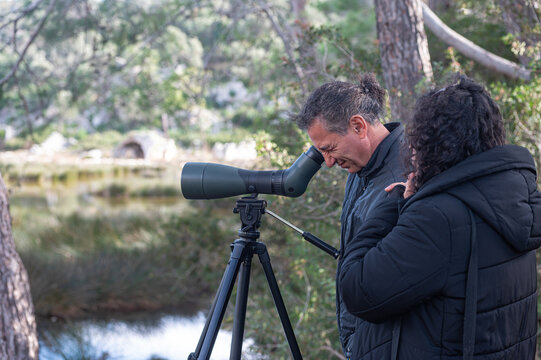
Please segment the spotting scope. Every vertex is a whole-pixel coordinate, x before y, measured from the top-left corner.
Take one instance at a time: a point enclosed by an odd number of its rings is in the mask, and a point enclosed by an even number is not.
[[[226,165],[211,163],[189,162],[184,165],[181,175],[181,190],[184,197],[188,199],[215,199],[247,194],[268,194],[292,197],[298,197],[304,193],[311,178],[319,170],[324,159],[320,152],[313,146],[296,160],[292,166],[284,170],[259,171],[242,169]]]

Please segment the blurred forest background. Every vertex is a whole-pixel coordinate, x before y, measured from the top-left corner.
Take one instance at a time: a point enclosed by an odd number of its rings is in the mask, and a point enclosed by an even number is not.
[[[83,318],[108,317],[121,313],[166,311],[191,314],[208,308],[229,256],[229,243],[235,239],[239,221],[231,213],[235,199],[178,202],[180,166],[187,161],[229,161],[212,151],[224,144],[252,144],[258,158],[229,164],[259,169],[286,168],[309,146],[309,139],[290,121],[310,92],[323,83],[334,80],[354,81],[362,72],[374,72],[390,95],[386,120],[405,120],[417,93],[450,80],[459,71],[485,84],[503,111],[509,142],[526,146],[541,165],[541,21],[541,2],[534,0],[432,0],[428,1],[360,0],[0,0],[0,171],[10,196],[14,243],[27,271],[42,345],[53,348],[56,340],[46,329],[51,319],[64,323]],[[303,355],[308,359],[341,359],[334,307],[334,260],[270,218],[264,218],[260,239],[267,243],[273,264]],[[339,217],[346,174],[338,169],[322,169],[312,181],[306,193],[297,200],[268,196],[269,209],[337,247],[339,243]],[[274,359],[289,358],[289,351],[261,269],[254,265],[245,335],[254,340],[254,351]],[[179,154],[166,161],[107,162],[130,134],[155,132],[173,142]],[[392,42],[407,40],[397,36],[386,38],[389,22],[401,23],[396,11],[401,5],[425,14],[425,20],[404,12],[413,22],[416,57],[393,58]],[[429,21],[429,9],[450,28],[487,51],[513,64],[509,73],[487,65],[459,45],[452,45]],[[63,138],[64,163],[38,147],[53,135]],[[107,353],[79,351],[61,354],[61,358],[107,359]],[[54,207],[69,191],[75,193],[75,201],[59,209]],[[225,326],[231,326],[232,313],[226,313]],[[398,63],[411,64],[413,70],[399,68]],[[90,180],[99,180],[96,185],[80,186]],[[91,198],[106,202],[97,208]],[[58,192],[46,193],[42,188],[55,188]]]

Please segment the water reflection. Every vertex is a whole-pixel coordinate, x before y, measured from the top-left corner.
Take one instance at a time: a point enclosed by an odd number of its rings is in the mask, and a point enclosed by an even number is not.
[[[136,321],[83,321],[75,323],[61,325],[50,323],[40,326],[40,359],[45,360],[87,359],[98,360],[114,359],[119,360],[165,360],[187,359],[190,353],[194,351],[199,339],[205,321],[204,314],[200,313],[190,318],[170,315],[155,319],[151,323]],[[217,338],[212,354],[212,359],[228,359],[231,341],[231,332],[221,330]],[[251,341],[247,340],[243,347],[245,351],[250,347]],[[247,358],[256,359],[255,355],[247,354]]]

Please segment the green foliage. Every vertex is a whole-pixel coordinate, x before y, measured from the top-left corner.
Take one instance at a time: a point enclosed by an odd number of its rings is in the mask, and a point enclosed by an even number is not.
[[[505,122],[508,140],[512,143],[523,146],[529,149],[533,156],[537,164],[537,168],[541,169],[541,94],[539,90],[541,86],[541,78],[535,77],[531,82],[514,84],[499,82],[492,84],[490,89],[495,99],[500,105],[503,117]]]
[[[179,191],[178,186],[157,186],[155,187],[145,187],[137,191],[132,192],[130,196],[141,197],[163,197],[168,198],[166,197],[173,198],[179,196]]]
[[[347,0],[343,1],[320,1],[315,6],[323,12],[329,14],[330,21],[321,26],[312,28],[308,32],[314,31],[316,38],[326,39],[330,43],[334,45],[331,49],[335,53],[331,61],[327,62],[330,67],[329,73],[336,77],[340,77],[349,80],[353,80],[359,72],[372,72],[379,73],[381,70],[377,40],[375,12],[371,3],[367,1]]]
[[[0,150],[10,151],[23,149],[27,147],[28,142],[23,138],[18,137],[16,138],[12,138],[12,139],[1,142],[0,143]]]
[[[241,128],[236,128],[232,130],[225,130],[212,134],[208,134],[193,130],[181,129],[173,130],[169,132],[169,136],[179,144],[184,147],[190,147],[201,146],[204,139],[206,146],[207,144],[210,148],[217,143],[228,143],[232,142],[237,143],[251,139],[253,136],[249,130]]]
[[[75,150],[89,150],[94,149],[111,150],[115,147],[119,145],[125,136],[117,131],[112,130],[96,133],[88,134],[85,132],[78,132],[75,137],[78,141],[72,148]]]
[[[114,198],[115,197],[123,197],[127,196],[127,186],[123,184],[120,184],[115,183],[108,185],[106,188],[95,193],[96,196],[110,197]]]

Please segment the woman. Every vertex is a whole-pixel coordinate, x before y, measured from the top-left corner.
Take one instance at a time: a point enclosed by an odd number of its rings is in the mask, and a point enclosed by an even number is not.
[[[405,144],[412,154],[410,163],[413,171],[407,182],[403,200],[386,200],[374,211],[345,251],[338,286],[346,306],[351,313],[371,322],[393,321],[394,328],[390,344],[377,344],[372,341],[378,335],[367,332],[352,359],[473,359],[535,359],[537,329],[536,290],[537,279],[535,249],[541,245],[541,195],[537,190],[535,164],[529,152],[520,146],[504,145],[505,134],[499,109],[485,89],[467,77],[461,77],[457,84],[426,94],[418,101],[413,119],[406,125]]]

